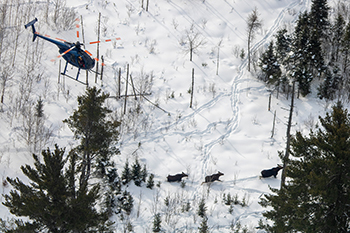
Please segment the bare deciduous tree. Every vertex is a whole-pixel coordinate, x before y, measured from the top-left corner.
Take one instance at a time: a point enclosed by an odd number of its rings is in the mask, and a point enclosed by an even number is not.
[[[250,13],[247,20],[247,24],[248,42],[248,71],[250,71],[251,55],[251,44],[254,38],[254,33],[255,35],[256,30],[262,26],[262,21],[259,19],[258,14],[257,8],[254,8],[254,9],[251,14]]]
[[[188,31],[186,29],[185,36],[180,42],[180,45],[184,47],[184,50],[185,52],[190,54],[190,61],[192,61],[193,53],[196,53],[199,47],[203,46],[206,43],[201,33],[200,33],[196,30],[195,29],[193,23]]]

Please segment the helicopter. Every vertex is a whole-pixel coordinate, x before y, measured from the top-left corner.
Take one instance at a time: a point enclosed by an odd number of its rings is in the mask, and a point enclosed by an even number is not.
[[[68,63],[73,66],[78,68],[78,71],[75,80],[86,85],[86,83],[82,82],[78,79],[80,72],[80,70],[85,70],[97,73],[91,69],[95,66],[95,61],[98,61],[98,58],[93,58],[90,52],[82,48],[83,44],[78,41],[75,43],[68,42],[65,40],[58,38],[53,39],[46,35],[42,35],[36,31],[34,24],[39,20],[36,18],[25,25],[25,29],[31,26],[33,35],[33,43],[37,37],[41,38],[54,44],[59,48],[59,54],[56,59],[52,59],[51,61],[55,61],[58,58],[62,58],[66,60],[65,70],[61,74],[73,79],[75,79],[67,74],[66,75]],[[92,42],[89,42],[89,44],[95,44],[100,43],[103,41],[96,41]],[[108,39],[103,42],[109,42],[113,39]],[[77,36],[79,40],[79,31],[77,31]],[[115,38],[116,40],[120,40],[120,38]],[[79,28],[79,25],[76,26]]]

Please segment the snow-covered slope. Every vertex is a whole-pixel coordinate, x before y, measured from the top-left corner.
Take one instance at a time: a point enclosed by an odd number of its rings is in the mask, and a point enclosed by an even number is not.
[[[127,114],[123,115],[124,99],[109,98],[108,105],[124,123],[119,145],[122,154],[113,158],[120,174],[127,159],[132,163],[136,157],[147,166],[149,172],[155,174],[155,182],[162,184],[152,190],[131,185],[127,189],[133,194],[135,206],[130,218],[135,232],[151,232],[153,216],[156,212],[162,213],[162,228],[167,232],[196,232],[201,219],[196,214],[199,200],[204,197],[206,201],[209,226],[212,232],[229,232],[238,221],[251,232],[258,232],[256,228],[264,210],[258,203],[261,196],[270,192],[269,187],[279,188],[280,177],[259,180],[261,169],[270,168],[281,162],[278,156],[278,150],[284,150],[289,101],[283,96],[272,96],[271,108],[268,112],[269,91],[263,83],[257,80],[254,73],[247,72],[247,60],[240,58],[241,50],[247,51],[246,19],[256,6],[263,23],[262,29],[257,32],[253,44],[254,53],[260,51],[273,37],[275,32],[283,26],[291,27],[299,12],[309,9],[310,0],[219,0],[149,0],[149,12],[141,8],[141,1],[131,0],[86,1],[73,0],[66,2],[83,18],[85,41],[96,41],[98,13],[101,12],[102,38],[122,37],[117,43],[101,44],[101,53],[105,59],[103,83],[94,81],[94,75],[90,74],[89,85],[96,85],[113,96],[117,95],[117,71],[121,68],[122,82],[125,86],[126,66],[130,66],[130,73],[137,89],[143,89],[152,94],[146,96],[148,100],[128,98]],[[69,78],[57,84],[58,63],[49,62],[58,54],[54,44],[43,42],[44,50],[41,66],[48,81],[48,94],[44,101],[48,124],[52,127],[54,135],[48,147],[56,143],[69,150],[75,143],[67,126],[62,123],[77,106],[76,97],[84,93],[85,87]],[[1,116],[2,126],[0,141],[3,146],[1,153],[1,174],[3,178],[7,176],[24,178],[18,166],[31,162],[31,156],[24,144],[20,142],[13,126],[4,111]],[[329,105],[312,97],[296,100],[293,131],[302,129],[306,132]],[[203,44],[190,62],[185,49],[186,35],[191,31],[200,33]],[[75,30],[61,32],[49,29],[38,15],[31,16],[38,17],[41,32],[75,42]],[[166,183],[166,175],[184,172],[189,175],[184,188],[178,183]],[[223,197],[229,193],[248,205],[235,205],[232,211],[223,202]],[[224,172],[221,181],[210,185],[202,184],[204,177],[218,171]],[[194,86],[193,107],[189,108],[192,70],[194,70]],[[163,204],[166,197],[172,198],[177,205],[171,210]],[[190,212],[181,212],[181,206],[189,201],[191,206]],[[276,128],[272,139],[271,134],[275,110],[277,115]],[[12,217],[2,205],[0,211],[2,218]],[[31,39],[30,31],[23,30],[22,36]],[[118,233],[124,225],[116,218]],[[33,95],[41,96],[43,90],[39,88]],[[3,187],[2,193],[9,192],[10,187]],[[97,47],[89,46],[87,50],[94,52]],[[75,74],[76,69],[69,69],[69,73]],[[168,211],[174,211],[166,218]],[[80,78],[86,79],[83,72]],[[136,112],[138,104],[140,113]],[[24,58],[20,55],[19,61]],[[16,90],[14,85],[11,90]]]

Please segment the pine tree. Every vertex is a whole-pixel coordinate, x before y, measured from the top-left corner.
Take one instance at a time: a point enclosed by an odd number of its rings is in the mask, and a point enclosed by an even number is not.
[[[121,195],[118,195],[118,202],[117,213],[124,213],[128,215],[130,215],[134,205],[134,201],[132,195],[126,190],[123,191]]]
[[[128,160],[126,160],[126,163],[125,163],[121,178],[122,182],[124,185],[129,183],[132,179],[132,174],[130,169]]]
[[[290,60],[293,65],[289,71],[292,78],[298,82],[299,86],[299,90],[302,95],[305,96],[311,92],[311,83],[313,79],[313,72],[311,64],[312,58],[311,59],[310,47],[311,49],[310,41],[309,32],[310,34],[309,17],[306,11],[299,16],[295,30],[293,36],[292,55],[290,56]]]
[[[106,167],[113,166],[110,161],[111,155],[120,152],[112,145],[118,140],[118,133],[117,128],[120,124],[118,121],[108,120],[108,115],[112,111],[102,105],[108,97],[108,94],[103,93],[95,87],[91,88],[87,87],[85,95],[78,97],[78,109],[74,111],[73,115],[64,121],[69,127],[73,131],[75,139],[80,139],[80,144],[76,149],[77,153],[79,153],[81,158],[81,176],[79,181],[81,186],[83,185],[87,185],[91,174],[91,169],[95,167],[97,173],[101,177],[106,176]]]
[[[287,33],[287,29],[282,29],[276,32],[278,33],[275,35],[276,39],[276,43],[275,47],[277,58],[279,62],[279,63],[287,65],[287,61],[288,55],[291,50],[291,44],[292,42],[290,37]]]
[[[205,215],[202,219],[202,221],[200,227],[198,227],[199,233],[208,233],[209,231],[208,222],[207,224],[208,220],[208,219]]]
[[[37,118],[41,118],[44,117],[44,112],[43,107],[44,105],[43,106],[43,101],[40,96],[35,107],[35,115]]]
[[[153,222],[153,226],[152,231],[155,232],[160,232],[161,230],[161,217],[159,213],[155,214]]]
[[[263,81],[267,82],[269,84],[278,84],[282,73],[280,67],[279,62],[278,64],[277,58],[274,52],[274,45],[272,40],[269,45],[267,50],[263,53],[260,59],[259,66],[261,69],[264,75]]]
[[[346,23],[344,17],[340,14],[339,13],[334,24],[332,25],[331,30],[331,43],[330,45],[332,49],[332,55],[331,59],[335,61],[336,62],[338,62],[341,45],[341,41],[343,37]]]
[[[148,174],[146,166],[146,165],[145,163],[141,172],[141,178],[142,182],[146,182],[146,177],[147,179]]]
[[[207,208],[205,205],[205,200],[206,199],[202,198],[199,203],[198,209],[197,212],[198,215],[203,218],[204,217],[206,216],[206,212]]]
[[[64,169],[66,161],[64,158],[65,151],[56,145],[53,153],[49,149],[42,151],[42,155],[44,163],[41,163],[39,157],[33,153],[34,164],[34,168],[28,165],[20,167],[26,177],[30,180],[29,186],[18,179],[20,178],[12,179],[8,177],[7,180],[14,188],[9,194],[4,195],[5,200],[2,204],[8,207],[11,213],[17,216],[26,216],[31,220],[20,225],[18,229],[27,230],[34,230],[31,232],[40,232],[45,229],[51,232],[86,232],[99,229],[99,226],[106,224],[107,218],[104,212],[98,213],[94,206],[98,196],[99,185],[92,186],[89,191],[85,187],[73,188],[69,178],[72,174],[72,166],[74,166],[74,158],[65,174]]]
[[[345,28],[345,31],[342,40],[342,47],[341,51],[343,56],[343,74],[347,77],[349,77],[349,71],[350,55],[350,22],[348,22]]]
[[[318,95],[320,99],[323,99],[324,98],[328,100],[332,100],[337,96],[335,96],[337,91],[340,89],[341,82],[341,78],[338,74],[339,69],[338,68],[334,68],[333,72],[332,72],[328,70],[326,73],[324,81],[320,85],[318,89]]]
[[[152,174],[150,174],[149,179],[148,179],[146,187],[150,189],[153,189],[154,185],[154,175]]]
[[[350,172],[348,168],[350,167],[350,116],[347,110],[338,102],[333,108],[331,114],[327,113],[325,117],[319,119],[323,128],[318,128],[316,132],[310,131],[309,137],[305,137],[299,131],[291,141],[292,148],[290,154],[296,158],[290,161],[287,176],[290,180],[280,190],[272,189],[275,194],[267,195],[259,202],[264,206],[271,206],[273,209],[262,214],[273,222],[273,226],[265,226],[269,232],[322,232],[326,233],[337,232],[348,232],[350,225],[350,210],[348,207],[350,204]]]
[[[322,38],[324,38],[329,25],[328,14],[329,8],[327,2],[327,0],[312,0],[310,15],[310,20],[313,28],[315,29],[314,34],[317,34],[317,37]]]
[[[133,179],[136,186],[141,186],[142,182],[142,175],[141,166],[138,159],[136,157],[134,164],[133,163],[131,173],[132,177],[132,181]]]

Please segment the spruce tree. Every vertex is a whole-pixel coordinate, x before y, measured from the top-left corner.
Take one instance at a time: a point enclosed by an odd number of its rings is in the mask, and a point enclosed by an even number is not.
[[[338,73],[339,69],[338,68],[334,68],[333,72],[327,70],[324,81],[321,83],[318,89],[318,95],[320,99],[323,99],[324,98],[328,100],[333,100],[336,96],[337,91],[340,89],[341,82],[341,78]]]
[[[287,29],[282,29],[276,32],[278,33],[275,35],[276,39],[276,43],[275,47],[277,58],[279,62],[279,63],[287,65],[287,61],[288,55],[291,50],[291,45],[292,41],[291,40],[290,35],[287,34]]]
[[[207,208],[205,205],[205,200],[206,199],[202,198],[199,203],[199,204],[197,212],[198,215],[203,218],[206,216],[206,212]]]
[[[350,53],[350,22],[348,22],[345,28],[345,31],[342,40],[342,47],[341,51],[343,56],[343,65],[342,63],[343,68],[343,72],[344,76],[349,77],[349,73]],[[348,81],[347,79],[346,81]]]
[[[310,20],[313,28],[315,29],[314,34],[317,34],[317,37],[322,38],[324,38],[327,33],[326,31],[327,31],[329,24],[328,15],[329,7],[327,3],[327,0],[312,0],[310,15]]]
[[[198,227],[199,233],[208,233],[209,231],[208,222],[207,224],[208,220],[208,219],[205,215],[202,219],[202,221],[200,225],[200,227]]]
[[[95,87],[91,88],[87,87],[85,95],[78,97],[78,109],[73,112],[73,115],[63,121],[67,124],[74,134],[75,139],[80,140],[80,144],[76,149],[77,153],[79,153],[81,159],[80,164],[81,171],[80,185],[87,185],[93,168],[96,168],[96,173],[101,177],[106,176],[106,167],[112,167],[113,165],[110,161],[110,156],[119,152],[114,146],[118,138],[119,132],[118,134],[117,127],[121,124],[117,121],[108,119],[108,114],[112,113],[108,108],[103,106],[104,102],[110,95],[103,93]]]
[[[8,207],[11,213],[17,216],[28,217],[30,221],[19,224],[17,230],[21,232],[29,231],[36,232],[41,232],[45,231],[54,232],[89,232],[98,229],[107,222],[107,217],[104,212],[99,213],[94,206],[98,196],[97,194],[99,189],[98,185],[93,186],[88,190],[84,187],[72,187],[72,183],[69,179],[72,175],[72,166],[74,166],[74,159],[70,161],[68,171],[64,172],[65,162],[64,155],[65,151],[56,145],[53,152],[48,149],[42,151],[43,163],[40,162],[39,156],[33,154],[34,164],[34,168],[28,165],[21,166],[21,170],[30,181],[29,186],[17,178],[15,179],[7,178],[7,181],[13,186],[14,190],[11,190],[9,194],[4,195],[5,200],[2,204]]]
[[[320,232],[324,233],[339,232],[348,232],[350,225],[350,210],[348,207],[350,204],[350,172],[348,168],[350,167],[350,116],[347,110],[338,102],[333,108],[331,113],[327,113],[324,118],[319,117],[322,128],[318,128],[316,132],[310,131],[309,137],[303,136],[299,131],[291,141],[291,155],[296,159],[291,159],[287,173],[288,181],[280,190],[272,189],[275,194],[267,195],[259,202],[264,206],[270,206],[273,208],[262,215],[273,221],[273,225],[264,227],[270,232]]]
[[[155,214],[153,222],[153,226],[152,231],[155,232],[160,232],[161,230],[161,217],[159,213]]]
[[[130,215],[134,205],[134,201],[132,195],[126,190],[125,189],[123,193],[116,198],[118,198],[118,202],[117,213],[124,213],[128,215]]]
[[[343,37],[346,23],[344,17],[340,14],[339,13],[334,24],[332,25],[331,30],[331,43],[330,45],[332,49],[332,53],[331,57],[332,61],[338,62],[339,58],[340,51],[341,47],[341,41]]]
[[[290,60],[293,65],[289,71],[292,78],[298,82],[299,86],[299,90],[302,95],[305,96],[311,92],[311,83],[313,79],[313,68],[311,64],[312,59],[311,56],[310,48],[312,48],[310,44],[310,26],[309,17],[307,12],[305,12],[299,16],[295,30],[293,36],[292,55],[290,56]]]
[[[141,168],[142,169],[140,164],[138,158],[136,158],[134,164],[132,165],[131,176],[132,174],[132,179],[134,182],[136,186],[141,186],[142,182],[142,172]]]
[[[129,183],[132,179],[132,174],[130,169],[128,160],[126,160],[123,171],[121,177],[122,183],[125,185]]]
[[[260,58],[259,67],[261,68],[264,77],[263,80],[269,84],[278,84],[282,73],[280,67],[279,62],[278,64],[277,58],[274,52],[274,44],[272,40],[269,44],[268,49],[264,52]]]
[[[150,189],[153,189],[154,185],[154,175],[152,174],[151,173],[148,179],[146,187]]]

